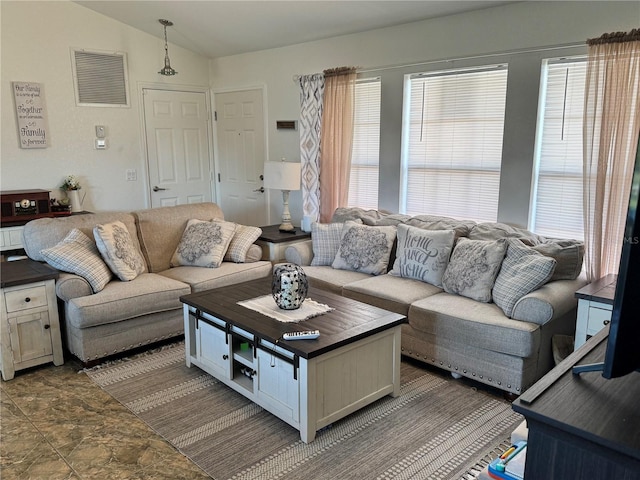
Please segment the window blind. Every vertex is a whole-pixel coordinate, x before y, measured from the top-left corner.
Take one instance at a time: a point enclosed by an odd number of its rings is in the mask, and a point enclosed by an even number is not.
[[[348,201],[348,206],[352,207],[356,206],[367,209],[378,209],[378,203],[380,130],[381,81],[380,78],[358,80],[355,87],[354,131]]]
[[[586,69],[586,57],[568,59],[544,60],[542,67],[540,101],[536,147],[534,183],[529,229],[541,235],[554,237],[584,239],[583,218],[583,138],[582,134]]]
[[[496,221],[497,215],[507,81],[507,65],[494,65],[476,69],[453,70],[423,74],[415,74],[408,77],[405,98],[405,125],[403,133],[403,192],[402,205],[403,213],[441,215],[480,221]]]

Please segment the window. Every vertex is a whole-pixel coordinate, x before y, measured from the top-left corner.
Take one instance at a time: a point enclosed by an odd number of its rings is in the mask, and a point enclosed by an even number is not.
[[[348,206],[354,206],[369,209],[378,209],[380,126],[381,78],[359,80],[356,84],[355,92],[354,133],[352,151],[351,170],[349,187]]]
[[[456,70],[408,75],[406,82],[403,136],[403,185],[401,211],[412,215],[425,213],[482,221],[496,221],[497,215],[507,81],[507,65],[496,65],[475,69]]]
[[[536,145],[536,154],[529,229],[541,235],[554,237],[583,239],[583,150],[582,133],[585,83],[587,62],[585,58],[547,60],[543,61]]]

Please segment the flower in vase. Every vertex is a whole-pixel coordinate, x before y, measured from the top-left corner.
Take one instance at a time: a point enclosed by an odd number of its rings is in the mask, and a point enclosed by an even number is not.
[[[68,175],[65,179],[63,183],[59,188],[65,191],[76,190],[82,189],[81,188],[78,178],[74,175]]]

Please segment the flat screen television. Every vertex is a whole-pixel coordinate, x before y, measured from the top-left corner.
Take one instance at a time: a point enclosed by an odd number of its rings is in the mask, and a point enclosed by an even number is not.
[[[602,376],[609,379],[623,376],[640,369],[640,218],[638,214],[638,208],[640,193],[640,141],[639,143],[636,158],[629,201],[625,231],[620,263],[615,293],[609,334],[604,362],[597,364],[574,366],[574,373],[581,373],[587,371],[602,371]]]

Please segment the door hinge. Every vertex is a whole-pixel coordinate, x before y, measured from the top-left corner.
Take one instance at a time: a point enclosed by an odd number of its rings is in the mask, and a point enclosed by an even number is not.
[[[217,111],[214,111],[214,121],[217,121]]]
[[[218,178],[218,182],[221,182],[221,177],[220,173],[217,174]]]

